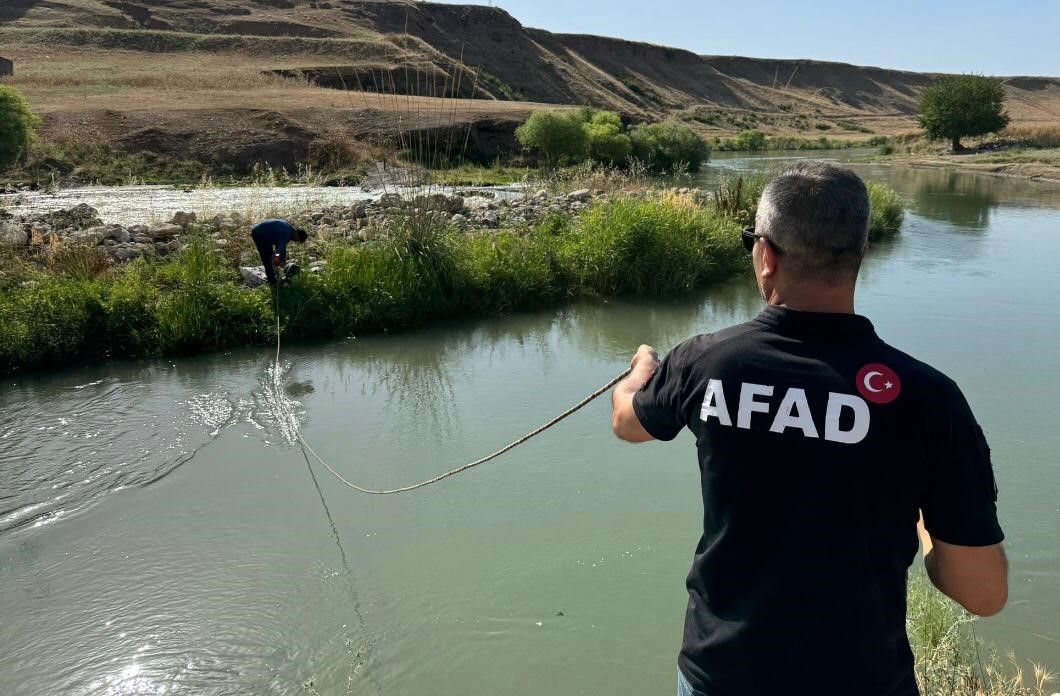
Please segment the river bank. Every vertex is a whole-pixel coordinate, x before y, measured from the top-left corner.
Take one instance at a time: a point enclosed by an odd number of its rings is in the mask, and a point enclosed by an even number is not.
[[[748,270],[740,239],[741,227],[751,222],[764,179],[731,178],[714,192],[695,188],[657,188],[654,183],[605,169],[579,179],[558,179],[532,193],[408,190],[322,209],[293,209],[284,216],[311,231],[310,243],[290,246],[291,258],[304,270],[279,292],[278,304],[260,285],[260,264],[248,231],[257,218],[233,212],[202,219],[194,212],[179,212],[167,221],[135,225],[105,224],[87,204],[59,211],[0,218],[0,244],[6,248],[0,280],[0,308],[6,319],[0,329],[0,371],[59,366],[82,360],[179,354],[264,343],[272,339],[278,309],[285,336],[295,341],[398,329],[445,317],[503,313],[552,305],[580,297],[650,296],[686,292]],[[901,224],[901,200],[874,184],[874,236],[893,235]]]
[[[367,331],[392,330],[440,318],[531,309],[586,295],[659,294],[688,291],[745,269],[738,222],[697,201],[691,193],[595,193],[584,189],[561,195],[537,194],[511,202],[486,198],[436,195],[408,200],[396,197],[323,210],[294,212],[288,217],[311,230],[312,242],[290,251],[304,270],[279,292],[278,307],[286,338],[293,340],[352,335]],[[249,267],[259,265],[248,234],[250,221],[236,215],[200,222],[191,216],[149,226],[99,225],[93,210],[84,208],[5,224],[6,234],[21,246],[6,261],[0,310],[6,319],[0,330],[0,369],[7,371],[104,358],[185,353],[266,342],[272,339],[276,317],[271,292],[246,287]]]
[[[1018,149],[1007,151],[960,154],[917,155],[903,154],[888,155],[879,157],[879,161],[900,166],[943,169],[955,171],[1049,182],[1060,183],[1060,147],[1049,149]]]

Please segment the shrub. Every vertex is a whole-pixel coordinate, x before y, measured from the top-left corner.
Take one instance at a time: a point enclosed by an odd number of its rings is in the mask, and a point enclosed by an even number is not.
[[[0,170],[16,163],[35,139],[35,132],[41,122],[40,118],[33,114],[21,92],[10,86],[0,85]]]
[[[709,155],[709,148],[705,141],[689,127],[672,120],[659,123],[641,124],[632,129],[630,133],[634,156],[656,171],[663,172],[673,171],[680,167],[686,167],[690,171],[698,171],[702,163]]]
[[[868,187],[871,211],[869,231],[869,241],[874,242],[879,241],[898,232],[904,219],[904,207],[896,192],[885,184],[878,182],[869,182]]]
[[[100,287],[94,283],[58,278],[42,278],[31,285],[0,297],[0,314],[4,319],[0,324],[0,371],[8,371],[27,366],[56,366],[71,362],[80,357],[96,357],[106,354],[106,342],[97,340],[104,334],[103,310],[100,300]]]
[[[960,141],[962,137],[982,135],[1002,130],[1008,125],[1010,118],[1004,108],[1005,94],[1000,80],[979,75],[945,75],[938,78],[921,92],[919,103],[919,122],[929,139],[950,139],[954,153],[962,149]]]
[[[612,112],[602,111],[594,114],[585,126],[589,142],[589,154],[592,159],[598,162],[614,165],[625,161],[632,152],[632,142],[629,136],[625,134],[623,125],[618,114]]]
[[[738,224],[707,209],[674,201],[624,198],[599,205],[587,211],[576,221],[568,235],[561,239],[557,253],[559,265],[575,285],[604,295],[649,294],[687,290],[730,275],[744,265]]]
[[[532,113],[525,123],[516,129],[516,137],[525,149],[536,152],[545,158],[547,164],[552,167],[564,164],[575,164],[585,160],[589,154],[589,137],[586,132],[583,115],[577,111],[542,110]]]
[[[766,136],[762,131],[755,129],[741,131],[736,137],[735,141],[737,149],[741,150],[756,151],[764,149],[766,144]]]

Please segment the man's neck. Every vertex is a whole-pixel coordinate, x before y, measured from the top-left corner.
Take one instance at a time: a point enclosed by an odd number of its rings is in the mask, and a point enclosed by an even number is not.
[[[775,290],[766,299],[767,303],[771,305],[782,306],[799,311],[826,313],[854,313],[854,295],[852,287],[826,287],[798,292],[781,293]]]

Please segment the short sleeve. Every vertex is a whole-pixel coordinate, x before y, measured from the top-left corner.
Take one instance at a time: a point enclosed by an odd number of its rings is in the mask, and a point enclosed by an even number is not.
[[[996,515],[997,489],[993,472],[989,445],[964,396],[952,382],[939,434],[940,440],[935,461],[929,463],[931,472],[927,485],[926,499],[922,503],[926,530],[935,538],[947,543],[965,546],[989,546],[1000,542],[1005,538]]]
[[[654,439],[666,441],[673,440],[686,424],[682,409],[684,384],[683,365],[683,355],[686,349],[684,343],[675,348],[666,356],[650,379],[633,397],[633,408],[641,425]]]

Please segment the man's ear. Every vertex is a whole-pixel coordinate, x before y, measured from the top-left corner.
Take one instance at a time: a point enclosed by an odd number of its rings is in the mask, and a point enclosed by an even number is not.
[[[760,275],[764,278],[770,278],[776,275],[778,268],[779,256],[776,252],[774,247],[767,240],[761,240],[759,243],[762,248],[761,253],[761,266]]]

